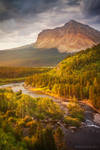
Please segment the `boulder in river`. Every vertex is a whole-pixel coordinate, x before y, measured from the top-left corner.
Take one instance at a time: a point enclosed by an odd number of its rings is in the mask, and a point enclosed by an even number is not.
[[[94,116],[94,122],[100,125],[100,114],[98,113],[97,112]]]

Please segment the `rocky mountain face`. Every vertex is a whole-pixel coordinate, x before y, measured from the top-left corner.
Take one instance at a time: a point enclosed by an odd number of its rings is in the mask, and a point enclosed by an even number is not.
[[[98,31],[94,29],[87,25],[82,24],[73,20],[71,20],[71,21],[65,24],[64,26],[53,29],[50,29],[42,31],[38,36],[37,40],[34,46],[37,48],[56,48],[61,52],[69,52],[80,51],[80,50],[89,48],[100,43],[100,31]]]

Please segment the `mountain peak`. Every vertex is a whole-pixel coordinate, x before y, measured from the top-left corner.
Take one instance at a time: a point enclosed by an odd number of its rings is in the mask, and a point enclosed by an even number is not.
[[[67,26],[65,25],[75,24],[82,24],[74,20],[71,20],[64,25]]]
[[[74,20],[69,20],[71,21],[67,22],[71,24],[72,22],[72,24],[75,23],[80,23]]]
[[[74,20],[70,20],[69,22],[64,25],[64,26],[53,29],[47,30],[44,31],[39,34],[37,41],[35,45],[38,48],[57,48],[59,51],[64,52],[69,52],[80,51],[80,50],[89,48],[100,43],[100,31],[98,31],[94,29],[87,25],[81,23]]]
[[[86,25],[74,20],[71,20],[64,25],[66,27],[70,26],[74,27],[72,26],[76,27],[80,26],[87,27],[85,26],[89,27],[90,26]]]

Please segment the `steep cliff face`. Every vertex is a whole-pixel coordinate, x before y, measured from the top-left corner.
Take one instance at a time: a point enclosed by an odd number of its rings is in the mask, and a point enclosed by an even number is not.
[[[73,20],[69,21],[71,22],[66,23],[63,27],[59,27],[59,28],[45,30],[41,32],[38,36],[37,40],[35,44],[35,47],[40,48],[56,48],[61,52],[69,52],[80,51],[80,50],[89,48],[93,46],[94,45],[98,45],[96,44],[100,43],[100,31],[98,31],[90,27],[90,26],[79,23]]]

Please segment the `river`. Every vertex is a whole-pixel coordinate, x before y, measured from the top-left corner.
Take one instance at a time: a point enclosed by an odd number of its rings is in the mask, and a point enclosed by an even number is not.
[[[68,113],[68,111],[67,106],[68,102],[61,101],[60,99],[56,98],[53,97],[48,95],[42,94],[32,91],[31,91],[24,87],[24,82],[21,83],[12,83],[4,85],[1,85],[0,88],[4,88],[8,87],[12,88],[13,91],[16,92],[20,90],[21,90],[23,94],[26,94],[33,97],[47,97],[53,99],[53,101],[55,101],[58,105],[59,103],[59,107],[60,106],[62,110],[64,110],[66,116]],[[94,109],[92,109],[88,106],[85,106],[84,104],[85,112],[85,124],[86,126],[91,127],[100,128],[98,125],[93,122],[93,114],[96,113],[92,110]]]
[[[22,91],[22,93],[36,98],[39,97],[47,97],[51,99],[59,105],[61,109],[65,112],[65,115],[67,115],[68,111],[66,106],[68,103],[69,102],[64,102],[59,99],[53,97],[45,94],[41,94],[36,92],[31,91],[24,87],[24,82],[20,83],[14,83],[3,85],[0,86],[0,88],[4,88],[8,87],[12,88],[13,91],[16,92],[20,90]]]

